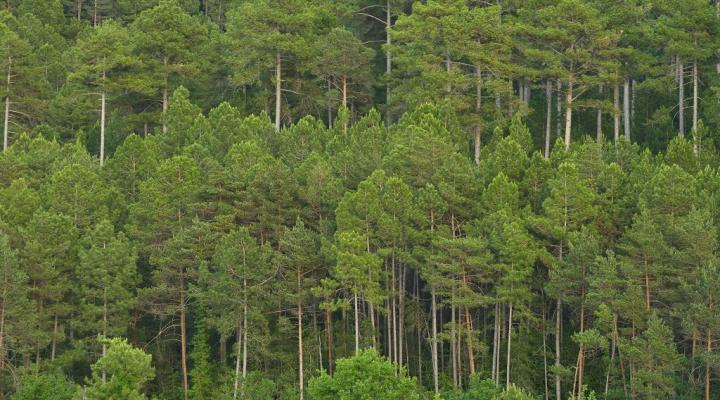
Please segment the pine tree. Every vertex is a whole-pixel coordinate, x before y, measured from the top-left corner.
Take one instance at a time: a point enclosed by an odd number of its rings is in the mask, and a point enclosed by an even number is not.
[[[134,289],[139,282],[136,266],[137,253],[123,233],[115,234],[113,227],[106,219],[98,223],[82,239],[83,247],[79,255],[80,262],[77,271],[81,313],[79,330],[105,338],[124,335],[130,322],[130,312],[136,304]],[[102,355],[106,355],[106,348],[104,344]]]
[[[179,86],[183,79],[198,73],[195,51],[205,38],[205,28],[182,9],[175,0],[162,0],[156,7],[142,11],[129,27],[130,32],[134,41],[134,48],[144,67],[142,86],[149,88],[153,95],[160,98],[163,114],[168,110],[168,103],[169,93]],[[167,130],[163,123],[163,133]]]
[[[18,260],[17,251],[10,246],[10,238],[4,233],[0,233],[0,287],[0,370],[5,369],[7,364],[11,364],[13,357],[29,349],[23,348],[23,336],[34,329],[35,315],[32,311],[29,295],[28,276],[20,267]]]
[[[142,392],[144,385],[154,377],[155,373],[154,369],[151,365],[151,356],[127,343],[124,339],[108,339],[107,344],[107,353],[92,366],[92,375],[84,392],[84,396],[90,400],[98,400],[102,399],[111,400],[143,400],[147,398]]]
[[[199,290],[196,295],[207,310],[210,322],[224,338],[234,332],[237,338],[236,342],[237,350],[235,360],[235,377],[233,385],[233,398],[243,398],[248,374],[249,339],[252,328],[249,324],[262,315],[263,299],[274,277],[274,271],[271,267],[269,249],[265,247],[259,247],[246,228],[242,228],[224,235],[217,244],[212,262],[207,268],[201,267],[199,277]],[[230,293],[239,295],[228,296]],[[241,381],[243,386],[239,386]]]
[[[304,362],[303,327],[304,311],[311,297],[310,288],[317,286],[317,278],[319,262],[317,254],[318,246],[317,239],[313,233],[306,228],[299,219],[291,229],[285,228],[279,242],[276,262],[282,277],[287,300],[293,303],[297,320],[297,345],[299,396],[301,400],[304,398],[305,386],[305,370],[306,366]]]
[[[133,89],[133,82],[129,73],[133,69],[138,67],[138,59],[134,57],[131,38],[127,29],[112,21],[107,21],[95,28],[92,34],[79,40],[74,50],[74,54],[79,66],[68,78],[69,82],[77,83],[93,91],[100,98],[100,152],[99,157],[101,167],[104,163],[105,157],[106,125],[108,97],[112,98],[116,94]]]

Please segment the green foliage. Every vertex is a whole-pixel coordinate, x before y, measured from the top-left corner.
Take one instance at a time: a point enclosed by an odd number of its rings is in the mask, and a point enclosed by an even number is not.
[[[308,392],[310,399],[315,400],[333,399],[344,400],[375,398],[393,400],[416,399],[420,398],[414,379],[408,377],[403,369],[396,376],[396,367],[380,356],[373,350],[365,350],[356,356],[351,358],[338,360],[336,372],[332,377],[323,372],[318,376],[310,380]]]
[[[84,396],[90,400],[97,400],[101,399],[110,400],[141,400],[147,398],[142,391],[145,384],[154,377],[154,369],[151,365],[151,356],[132,346],[122,339],[108,339],[107,344],[107,353],[92,366],[92,375],[85,390]]]

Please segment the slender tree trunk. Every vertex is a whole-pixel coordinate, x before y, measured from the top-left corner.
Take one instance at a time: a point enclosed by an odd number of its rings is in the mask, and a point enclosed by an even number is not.
[[[299,396],[300,400],[304,400],[304,373],[303,350],[303,337],[302,318],[303,312],[302,307],[302,303],[299,299],[297,303],[298,327],[298,341],[299,379]],[[297,280],[297,293],[300,297],[301,291],[302,270],[298,269],[296,278]]]
[[[391,43],[391,38],[390,34],[392,25],[392,20],[391,7],[390,0],[386,0],[386,45],[389,50]],[[389,125],[391,121],[389,107],[390,109],[391,89],[389,83],[386,86],[386,123]],[[389,82],[390,81],[389,78],[392,71],[392,59],[390,51],[386,49],[386,74]]]
[[[543,357],[544,379],[544,386],[545,400],[549,400],[549,391],[548,372],[547,349],[547,331],[546,327],[547,317],[547,305],[543,294],[542,317],[542,329],[543,351]]]
[[[499,380],[498,378],[499,372],[497,366],[497,360],[499,356],[499,340],[500,314],[499,303],[496,303],[495,306],[494,318],[493,335],[493,349],[492,360],[491,379],[497,384]]]
[[[711,372],[710,361],[707,359],[705,367],[705,400],[711,400]],[[712,336],[710,330],[708,330],[707,335],[707,355],[710,356],[712,351]]]
[[[511,368],[511,356],[512,334],[513,308],[513,303],[511,302],[509,303],[508,326],[507,324],[508,330],[508,334],[507,349],[506,372],[506,388],[509,388],[510,384]]]
[[[558,370],[561,368],[561,326],[562,300],[558,297],[556,304],[556,315],[555,338],[555,365]],[[555,377],[556,395],[556,400],[562,400],[561,379],[560,375],[556,373]]]
[[[574,84],[571,77],[569,81],[566,93],[566,105],[565,128],[565,144],[566,150],[569,149],[571,140],[572,121],[573,105],[573,90]]]
[[[562,92],[562,81],[558,79],[557,82],[557,93],[556,106],[557,110],[556,121],[556,133],[559,138],[562,133],[562,105],[563,101],[561,100]]]
[[[58,327],[59,322],[58,319],[58,315],[59,314],[55,313],[54,318],[53,331],[52,336],[51,357],[51,361],[54,361],[55,359],[57,343]]]
[[[644,262],[644,278],[645,290],[646,310],[650,310],[651,305],[651,301],[649,277],[649,268],[647,259],[645,259]]]
[[[4,346],[5,328],[5,303],[7,295],[6,290],[7,282],[6,280],[1,299],[3,303],[0,303],[0,370],[3,370],[5,365],[4,361],[5,359],[5,350]]]
[[[12,58],[8,58],[8,63],[7,78],[6,80],[7,94],[5,98],[4,119],[3,138],[3,151],[6,151],[8,147],[9,131],[10,105],[10,90],[12,74]]]
[[[457,358],[456,333],[455,334],[456,326],[456,309],[454,304],[451,307],[451,350],[452,348],[451,357],[452,364],[453,382],[456,387],[458,384],[458,375],[457,364],[458,366]],[[454,295],[453,297],[453,303],[454,303]]]
[[[552,82],[548,79],[546,82],[546,121],[545,144],[545,148],[544,155],[546,159],[549,158],[550,153],[551,139],[551,132],[552,110]]]
[[[107,350],[107,346],[105,340],[107,337],[108,314],[107,307],[107,288],[104,288],[103,293],[103,321],[102,336],[103,340],[102,345],[102,357],[105,357]],[[102,375],[102,382],[105,383],[106,381],[106,372],[103,368]],[[102,245],[105,247],[105,244]]]
[[[684,112],[685,106],[685,96],[684,67],[682,59],[678,55],[677,60],[677,66],[679,73],[678,77],[679,79],[678,102],[679,128],[679,135],[684,138],[685,130],[685,116]]]
[[[435,290],[433,288],[431,292],[431,297],[432,305],[431,303],[432,321],[432,337],[431,348],[432,356],[433,378],[434,390],[437,395],[439,392],[438,356],[438,352],[437,345],[438,347],[437,326],[437,306]]]
[[[698,80],[698,65],[696,61],[693,64],[692,76],[693,82],[693,113],[692,120],[693,126],[692,128],[696,135],[697,134],[698,122],[699,93]]]
[[[407,345],[405,337],[405,295],[406,291],[405,287],[406,283],[406,273],[407,269],[404,263],[400,263],[399,268],[400,268],[399,275],[400,280],[398,284],[399,295],[398,306],[398,345],[399,357],[398,362],[399,366],[403,366],[405,357],[407,356]]]
[[[181,354],[183,386],[184,394],[184,399],[187,400],[189,387],[188,386],[187,354],[186,318],[185,301],[184,278],[184,271],[180,271],[180,289],[179,294],[180,316],[181,344]]]
[[[238,323],[237,338],[237,347],[235,369],[235,373],[233,389],[233,399],[238,399],[238,394],[240,375],[241,368],[242,348],[242,330],[241,323]]]
[[[330,375],[334,374],[333,373],[333,358],[334,338],[333,331],[332,314],[329,308],[325,308],[326,332],[327,347],[328,361],[328,370]]]
[[[467,341],[468,359],[469,371],[471,375],[474,375],[476,371],[475,368],[475,364],[474,349],[472,335],[472,324],[468,307],[466,305],[465,310],[465,322],[467,331],[466,333]]]
[[[614,143],[617,143],[619,139],[620,129],[620,89],[618,84],[615,84],[613,92],[613,99],[614,109],[613,114],[614,120],[613,133]]]
[[[614,364],[614,360],[616,351],[617,339],[613,330],[611,341],[611,355],[606,377],[605,388],[605,396],[606,398],[609,391],[610,376],[612,368]],[[616,324],[617,316],[613,314],[613,328]]]
[[[242,345],[243,349],[242,354],[243,361],[242,362],[242,373],[243,383],[241,389],[241,395],[243,399],[245,396],[245,391],[247,379],[248,365],[248,320],[247,322],[248,313],[247,298],[243,308],[243,336]],[[244,285],[246,285],[246,281],[244,281]]]
[[[358,300],[358,296],[356,292],[354,295],[354,309],[355,341],[355,354],[358,355],[359,353],[359,317]]]
[[[106,105],[106,95],[104,89],[101,95],[101,110],[100,133],[100,165],[102,166],[104,165],[105,141],[105,127]]]
[[[6,151],[8,147],[9,131],[10,106],[10,97],[9,95],[5,97],[4,119],[3,140],[3,151]]]
[[[278,52],[276,55],[275,68],[276,72],[275,81],[275,126],[276,130],[280,131],[281,117],[281,104],[282,92],[281,94],[282,86],[282,63],[281,54]]]
[[[584,365],[584,344],[581,342],[579,346],[578,363],[578,383],[577,390],[578,388],[579,399],[582,400],[584,395],[583,391]],[[580,315],[580,334],[584,334],[584,329],[585,309],[584,300],[581,300]],[[584,293],[583,293],[581,297],[584,297]]]
[[[474,160],[476,165],[479,165],[480,161],[481,139],[481,126],[480,117],[482,102],[482,72],[480,68],[476,66],[475,70],[476,76],[476,99],[475,110],[477,114],[478,121],[475,127],[474,138]]]
[[[624,132],[625,138],[630,142],[631,134],[630,130],[631,128],[631,120],[630,99],[631,95],[630,90],[630,78],[625,78],[624,82],[623,105],[623,112]]]

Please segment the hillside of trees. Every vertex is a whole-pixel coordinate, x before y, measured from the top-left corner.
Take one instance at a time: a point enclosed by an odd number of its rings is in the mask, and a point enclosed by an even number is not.
[[[718,399],[720,393],[720,0],[1,0],[0,5],[0,94],[4,143],[0,155],[0,400],[343,400]]]

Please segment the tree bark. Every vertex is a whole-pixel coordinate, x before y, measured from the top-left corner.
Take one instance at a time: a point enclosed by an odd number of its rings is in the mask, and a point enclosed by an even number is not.
[[[705,400],[710,400],[711,398],[710,393],[711,395],[711,373],[710,362],[706,360],[705,373]],[[707,353],[709,357],[712,350],[712,336],[710,330],[708,330],[707,335]]]
[[[389,50],[391,44],[391,38],[390,34],[392,25],[392,17],[390,4],[390,0],[386,0],[386,45]],[[390,117],[389,106],[390,108],[391,89],[389,83],[386,86],[386,123],[389,125],[391,121]],[[389,79],[390,75],[392,70],[392,59],[391,54],[388,49],[386,52],[386,74]]]
[[[513,308],[513,304],[511,301],[509,304],[508,327],[508,336],[507,349],[506,372],[506,388],[509,388],[510,384],[511,368],[511,356],[512,334]]]
[[[296,278],[297,280],[297,292],[298,298],[297,305],[298,327],[298,340],[299,380],[299,399],[302,400],[304,399],[304,373],[303,350],[303,339],[302,316],[303,313],[302,308],[302,302],[300,299],[301,289],[302,271],[298,269]]]
[[[613,99],[614,109],[613,114],[614,118],[613,135],[614,143],[617,143],[619,139],[620,127],[620,89],[618,84],[615,84],[613,92]]]
[[[104,164],[105,136],[106,100],[106,94],[104,90],[101,94],[101,110],[100,133],[100,165],[103,166]]]
[[[5,98],[4,120],[3,139],[3,151],[6,151],[8,147],[9,131],[10,105],[10,90],[12,74],[12,58],[8,58],[8,67],[6,79],[7,94]]]
[[[475,127],[474,138],[474,161],[477,166],[480,162],[481,138],[481,127],[480,116],[482,101],[482,72],[480,68],[476,67],[476,101],[475,108],[477,115],[478,120]]]
[[[551,131],[552,109],[552,82],[548,79],[546,82],[546,121],[545,144],[544,155],[546,159],[549,158],[550,153],[551,139]]]
[[[358,296],[356,292],[354,295],[354,323],[355,327],[354,331],[355,339],[355,355],[359,355],[359,317],[358,300]]]
[[[432,303],[431,307],[432,315],[432,338],[431,347],[432,357],[433,377],[433,381],[435,394],[439,394],[439,383],[438,376],[439,378],[438,367],[438,352],[437,347],[438,343],[437,330],[437,306],[435,290],[432,288],[431,295],[431,299]]]
[[[565,146],[566,150],[569,149],[571,140],[572,121],[573,103],[573,92],[574,84],[571,77],[568,83],[568,86],[566,92],[566,104],[565,127]]]
[[[334,345],[332,315],[332,314],[329,308],[325,309],[326,331],[327,348],[328,360],[328,370],[331,377],[333,373],[333,349]]]
[[[697,134],[698,124],[699,98],[698,75],[698,65],[696,61],[693,64],[692,76],[693,82],[693,104],[692,129],[695,134]]]
[[[467,306],[465,308],[465,322],[467,331],[466,333],[467,341],[468,359],[469,371],[471,375],[474,375],[476,371],[475,368],[475,364],[474,349],[472,335],[472,325],[469,310]]]
[[[237,399],[238,395],[239,382],[240,378],[242,351],[242,328],[240,323],[238,323],[237,338],[237,347],[235,369],[235,375],[233,389],[233,399]]]
[[[5,303],[7,294],[6,292],[7,280],[5,286],[3,290],[3,294],[0,298],[3,301],[0,304],[0,370],[4,370],[5,350],[4,346],[5,328]]]
[[[624,82],[623,105],[623,112],[624,132],[625,138],[630,142],[631,134],[630,130],[631,128],[631,123],[630,100],[630,78],[625,78]]]
[[[679,83],[678,97],[679,133],[680,137],[684,137],[685,131],[685,116],[684,112],[685,104],[685,98],[684,67],[682,59],[678,55],[677,59],[677,63]]]
[[[55,359],[57,343],[58,325],[58,315],[59,314],[55,313],[54,318],[53,331],[52,335],[51,356],[51,361],[54,361]]]
[[[556,303],[556,315],[555,338],[555,365],[558,370],[561,366],[561,323],[562,301],[559,297]],[[555,377],[556,395],[556,400],[562,400],[561,379],[560,375],[556,373]]]
[[[276,55],[275,68],[276,72],[275,81],[275,126],[276,130],[280,131],[281,116],[282,78],[282,63],[281,54],[278,52]]]
[[[562,133],[562,102],[561,98],[562,94],[562,81],[558,79],[557,82],[557,93],[556,106],[557,110],[556,121],[556,133],[559,138]]]
[[[180,319],[181,341],[181,363],[184,395],[184,399],[187,400],[189,392],[188,381],[187,358],[187,352],[186,348],[187,344],[186,329],[185,295],[184,284],[184,271],[180,271],[180,289],[179,293]]]

